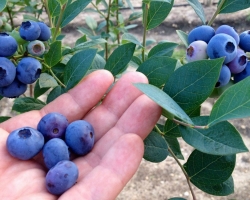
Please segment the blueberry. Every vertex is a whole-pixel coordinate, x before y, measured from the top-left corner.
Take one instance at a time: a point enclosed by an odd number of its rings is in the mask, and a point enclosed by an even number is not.
[[[33,128],[29,127],[25,127],[14,130],[8,136],[6,143],[7,149],[10,154],[14,157],[23,160],[28,160],[32,158],[40,152],[43,147],[44,143],[44,139],[42,134],[40,132]]]
[[[41,22],[37,22],[41,30],[41,32],[38,38],[38,40],[42,41],[46,41],[50,39],[51,35],[51,31],[50,29],[45,23]]]
[[[245,68],[247,64],[247,57],[246,53],[242,50],[238,48],[237,51],[237,55],[232,61],[227,64],[227,65],[229,68],[231,72],[231,73],[236,74],[242,72]]]
[[[219,26],[215,32],[215,34],[224,33],[229,35],[235,39],[237,46],[239,43],[239,36],[235,29],[232,27],[228,25],[222,25],[220,26]]]
[[[206,25],[203,25],[199,26],[193,29],[188,35],[188,44],[190,44],[195,41],[200,40],[204,41],[204,42],[208,43],[213,36],[215,35],[215,30],[210,26]]]
[[[13,55],[17,50],[18,45],[17,44],[16,40],[10,35],[6,33],[0,33],[0,57],[8,57]]]
[[[46,142],[46,143],[43,148],[43,154],[44,162],[47,168],[49,169],[56,165],[59,161],[65,160],[69,160],[70,158],[68,147],[64,141],[62,139],[58,138],[54,138]]]
[[[18,97],[23,94],[24,94],[27,89],[27,84],[25,84],[21,82],[16,78],[15,78],[13,82],[9,85],[4,87],[0,87],[0,95],[4,96],[2,97],[14,98]]]
[[[90,152],[93,147],[94,143],[94,130],[91,124],[88,122],[84,120],[78,120],[69,124],[66,130],[65,137],[65,141],[67,145],[71,148],[73,152],[79,155],[85,155]]]
[[[65,132],[68,125],[69,124],[67,118],[63,115],[59,113],[55,112],[51,112],[42,117],[37,126],[37,128],[44,136],[46,141],[47,140],[54,138],[59,138],[64,139]]]
[[[239,47],[246,52],[250,52],[250,30],[246,30],[248,31],[245,31],[240,34],[240,38]]]
[[[43,55],[45,51],[45,47],[44,43],[38,40],[34,40],[36,41],[31,41],[28,45],[28,51],[31,55],[36,56],[41,56]]]
[[[17,66],[17,76],[18,80],[25,84],[29,84],[33,83],[39,78],[41,73],[42,67],[41,63],[36,59],[31,57],[26,57],[19,61],[19,62]]]
[[[215,87],[220,87],[224,86],[228,84],[231,78],[231,73],[229,69],[226,65],[223,65],[220,72],[219,78],[217,82]]]
[[[248,61],[246,66],[244,70],[243,71],[239,73],[234,75],[234,83],[237,83],[246,78],[249,76],[250,76],[250,61]]]
[[[188,62],[194,61],[198,60],[207,59],[208,56],[207,55],[206,48],[207,50],[207,43],[203,41],[199,40],[197,41],[195,41],[190,44],[187,49],[186,54],[186,58]]]
[[[207,49],[207,53],[209,58],[214,59],[222,57],[225,57],[224,64],[226,64],[233,60],[237,55],[237,45],[233,37],[223,33],[219,33],[221,34],[217,34],[213,37],[211,39],[208,44]]]
[[[19,31],[21,38],[22,38],[27,41],[32,41],[37,40],[40,35],[41,31],[40,27],[37,22],[33,21],[25,21],[27,22],[22,22],[21,26],[20,27]]]
[[[66,161],[61,161],[56,164],[55,166],[50,169],[46,175],[46,187],[48,191],[52,194],[57,195],[61,195],[75,184],[77,180],[79,175],[79,171],[75,163],[65,160]]]
[[[4,87],[9,85],[14,81],[16,74],[16,68],[12,62],[8,59],[4,57],[0,57],[0,87]]]

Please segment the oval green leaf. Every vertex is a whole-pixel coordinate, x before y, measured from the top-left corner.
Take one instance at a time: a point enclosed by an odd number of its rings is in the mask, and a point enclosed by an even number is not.
[[[184,167],[186,171],[189,176],[191,181],[202,183],[206,185],[211,185],[211,186],[223,183],[224,182],[230,177],[235,167],[236,159],[236,155],[234,154],[230,155],[222,156],[207,154],[201,152],[197,150],[194,150],[189,157],[187,161],[184,165]]]
[[[204,129],[197,129],[186,127],[180,125],[179,128],[181,134],[184,140],[190,145],[202,152],[215,155],[224,155],[235,154],[243,152],[247,152],[248,150],[243,141],[239,133],[233,125],[226,121],[217,124],[213,126],[208,129],[202,130]],[[207,125],[209,116],[202,116],[200,117],[191,118],[194,124],[203,126]]]
[[[201,4],[198,0],[188,0],[188,2],[194,10],[198,16],[201,20],[203,24],[206,24],[206,19],[205,14],[203,8]]]
[[[177,43],[169,42],[163,42],[165,43],[161,43],[153,47],[148,54],[148,58],[155,56],[167,56],[171,57],[174,49],[179,45]]]
[[[225,1],[219,12],[220,13],[231,13],[246,9],[250,7],[250,1],[246,0],[248,1],[238,0],[225,0]],[[222,0],[220,0],[218,4],[219,5],[221,1]]]
[[[23,98],[17,98],[14,100],[14,104],[13,105],[12,110],[14,110],[21,113],[27,112],[33,110],[39,110],[45,106],[46,104],[40,100],[39,99],[35,99],[30,97],[25,97]]]
[[[155,162],[156,163],[161,162],[167,158],[168,154],[168,146],[166,142],[162,136],[156,132],[153,131],[145,138],[144,143],[144,154],[143,158],[151,162]]]
[[[47,52],[44,56],[45,61],[48,66],[53,67],[55,65],[61,60],[62,54],[61,47],[62,49],[62,42],[60,41],[56,41],[50,45],[50,50],[49,48],[48,54]]]

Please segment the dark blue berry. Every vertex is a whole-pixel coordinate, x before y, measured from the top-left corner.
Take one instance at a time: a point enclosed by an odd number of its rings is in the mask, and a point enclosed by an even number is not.
[[[206,25],[201,25],[203,26],[199,26],[193,29],[188,35],[188,44],[190,44],[195,41],[200,40],[204,41],[204,42],[208,43],[210,40],[215,34],[215,30],[210,26]]]
[[[4,87],[0,87],[0,95],[4,96],[2,97],[14,98],[18,97],[23,94],[24,94],[27,89],[27,84],[25,84],[21,82],[16,78],[15,78],[13,82],[9,85]]]
[[[219,78],[216,84],[216,87],[220,87],[224,86],[228,84],[231,78],[231,73],[229,68],[225,65],[223,65],[221,69]]]
[[[14,81],[16,74],[16,68],[12,62],[8,59],[4,57],[0,57],[0,87],[4,87],[9,85]]]
[[[46,143],[43,148],[43,154],[44,162],[47,168],[49,169],[56,165],[59,162],[63,160],[69,160],[70,157],[68,147],[65,142],[61,139],[57,138],[53,138],[47,142]]]
[[[42,41],[46,41],[50,39],[51,35],[51,31],[50,29],[45,23],[41,22],[37,22],[41,30],[41,32],[38,38],[38,40]]]
[[[92,125],[88,122],[84,120],[78,120],[69,124],[66,130],[65,137],[65,141],[67,145],[71,148],[73,152],[79,155],[85,155],[91,151],[93,147],[94,143],[94,130]]]
[[[240,34],[240,38],[239,47],[246,52],[250,52],[250,30],[247,30],[245,31]]]
[[[10,154],[14,157],[23,160],[28,160],[32,158],[40,152],[43,147],[44,143],[44,138],[42,134],[40,132],[33,128],[29,127],[24,127],[13,131],[9,135],[6,142],[7,149]]]
[[[59,162],[53,167],[49,170],[46,176],[46,187],[48,191],[52,194],[57,195],[61,195],[75,184],[78,178],[79,174],[78,168],[77,167],[75,163],[65,160],[67,161],[61,161]]]
[[[17,44],[16,40],[10,35],[6,33],[0,33],[0,57],[8,57],[13,55],[17,50],[18,45]]]
[[[40,35],[41,31],[40,27],[37,22],[33,21],[25,21],[27,22],[22,22],[21,26],[20,27],[19,31],[21,38],[22,38],[27,41],[33,41],[37,39]]]
[[[64,139],[65,132],[68,125],[68,121],[66,117],[63,115],[59,113],[55,112],[51,112],[42,117],[37,126],[37,128],[44,136],[46,141],[52,138],[59,138]]]
[[[243,71],[239,73],[234,75],[234,83],[237,83],[246,78],[250,76],[250,61],[248,61],[246,66],[244,70]]]
[[[25,84],[29,84],[33,83],[39,78],[41,73],[42,67],[41,63],[36,59],[31,57],[26,57],[19,61],[19,62],[17,66],[17,76],[18,80]]]

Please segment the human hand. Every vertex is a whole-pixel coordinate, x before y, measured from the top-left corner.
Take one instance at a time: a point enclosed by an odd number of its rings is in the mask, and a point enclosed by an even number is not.
[[[161,108],[155,103],[133,86],[132,83],[137,82],[147,83],[147,78],[139,72],[131,72],[124,75],[115,85],[105,98],[101,105],[95,107],[113,82],[113,76],[107,71],[103,70],[99,70],[87,76],[75,87],[68,92],[62,95],[39,111],[31,111],[12,118],[7,121],[0,124],[0,156],[1,160],[0,165],[0,200],[23,199],[27,200],[32,199],[40,200],[58,199],[110,200],[115,199],[127,183],[132,177],[138,168],[143,155],[144,147],[143,140],[150,132],[161,115]],[[94,147],[90,153],[83,157],[79,157],[74,160],[79,169],[79,177],[75,185],[59,197],[52,195],[46,190],[45,181],[46,169],[42,163],[41,156],[36,156],[33,160],[24,161],[18,160],[10,156],[6,147],[6,142],[9,132],[21,127],[26,126],[36,128],[38,122],[43,116],[50,112],[59,112],[66,116],[69,122],[80,119],[84,119],[92,124],[95,130],[95,143]]]

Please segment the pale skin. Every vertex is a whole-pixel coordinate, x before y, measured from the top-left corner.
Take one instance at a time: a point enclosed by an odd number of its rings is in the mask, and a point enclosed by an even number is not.
[[[135,173],[139,166],[143,155],[144,149],[143,140],[150,132],[161,115],[161,108],[131,84],[138,82],[147,83],[147,79],[143,74],[136,72],[131,72],[124,75],[115,85],[107,95],[103,102],[93,109],[93,108],[100,100],[114,81],[113,76],[108,72],[104,70],[100,70],[90,74],[86,77],[75,87],[67,93],[62,95],[39,111],[32,111],[14,117],[7,121],[0,124],[0,199],[37,200],[52,200],[57,199],[64,200],[77,200],[81,199],[86,200],[111,200],[115,199]],[[86,120],[92,124],[95,130],[95,135],[96,141],[93,150],[86,156],[77,158],[73,160],[77,165],[79,169],[79,177],[75,185],[59,197],[48,193],[45,186],[45,181],[46,169],[42,163],[41,156],[37,155],[34,159],[27,161],[21,161],[14,158],[9,155],[6,148],[6,140],[9,133],[18,128],[25,126],[36,128],[38,122],[42,116],[50,112],[59,112],[63,114],[68,118],[69,122],[80,119]]]

